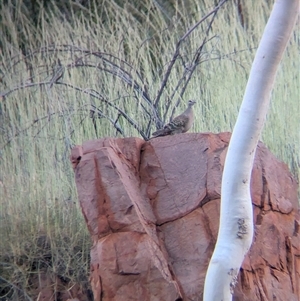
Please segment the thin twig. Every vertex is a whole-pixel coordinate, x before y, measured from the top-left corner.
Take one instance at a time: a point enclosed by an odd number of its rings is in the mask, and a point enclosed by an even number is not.
[[[117,121],[115,121],[111,118],[107,116],[98,108],[94,105],[91,105],[91,107],[93,107],[95,111],[93,112],[97,111],[97,112],[100,116],[109,120],[112,125],[113,125],[117,132],[118,132],[123,136],[125,137],[124,131],[122,129],[117,123]],[[120,112],[119,114],[118,112],[118,116],[121,116]]]
[[[58,82],[57,84],[66,86],[76,90],[100,100],[108,105],[112,107],[117,111],[134,127],[144,139],[148,139],[147,138],[145,134],[140,128],[136,122],[126,114],[126,113],[111,102],[109,101],[103,96],[98,92],[92,89],[91,88],[92,93],[91,91],[90,93],[88,89],[84,89],[84,90],[74,85],[67,83]]]
[[[118,113],[117,117],[114,123],[115,128],[116,126],[116,125],[121,115],[122,114]],[[117,130],[116,135],[118,131],[119,130]]]
[[[157,109],[160,99],[165,88],[174,65],[180,52],[179,51],[181,44],[198,26],[212,14],[213,14],[220,9],[219,8],[228,0],[222,0],[214,9],[207,14],[199,21],[188,30],[179,40],[176,45],[175,51],[167,69],[167,70],[163,79],[159,90],[154,102],[154,108]]]
[[[215,9],[212,13],[213,15],[205,32],[205,36],[201,44],[196,51],[191,64],[188,69],[185,75],[187,78],[179,94],[180,97],[178,99],[174,107],[173,107],[170,119],[172,120],[174,116],[176,108],[178,107],[184,94],[185,90],[186,90],[189,83],[196,68],[200,63],[200,59],[203,49],[204,45],[215,37],[215,36],[209,39],[208,40],[208,35],[219,9]],[[165,115],[166,114],[167,114],[169,107],[168,105]],[[220,7],[221,4],[220,4],[216,7]],[[225,0],[221,2],[225,3]]]
[[[74,85],[68,83],[60,82],[55,82],[55,84],[61,85],[72,88],[72,89],[76,90],[93,97],[104,102],[108,105],[112,107],[116,110],[134,127],[144,139],[147,139],[147,137],[138,124],[123,111],[115,105],[109,101],[103,96],[101,94],[94,90],[93,89],[90,93],[88,89],[82,89]],[[51,81],[47,81],[43,82],[35,83],[30,83],[16,87],[0,95],[2,97],[6,97],[10,94],[18,90],[31,87],[38,86],[47,85],[51,83]],[[123,130],[119,132],[123,134]],[[26,131],[29,127],[25,129]],[[11,138],[9,142],[12,140]],[[119,128],[118,131],[120,130]]]
[[[21,90],[23,89],[32,87],[37,86],[47,85],[51,83],[51,81],[41,81],[43,82],[32,83],[22,84],[11,89],[6,92],[1,93],[0,96],[4,98],[16,91]]]
[[[62,65],[60,60],[58,58],[58,64],[59,65],[55,66],[53,76],[51,80],[50,81],[50,86],[49,84],[50,90],[55,82],[56,83],[63,77],[64,73],[64,67]]]
[[[102,59],[104,63],[105,63],[113,69],[110,69],[89,63],[86,63],[81,60],[76,63],[71,64],[68,66],[73,67],[88,67],[95,68],[100,70],[111,74],[119,78],[124,82],[128,84],[129,86],[134,88],[134,89],[146,102],[151,109],[151,114],[150,112],[146,110],[145,106],[142,106],[146,113],[151,116],[155,121],[157,124],[162,125],[162,122],[155,109],[150,98],[143,88],[136,82],[128,72],[118,65],[117,65],[111,61],[103,57],[103,53],[92,52],[86,55],[90,54]]]

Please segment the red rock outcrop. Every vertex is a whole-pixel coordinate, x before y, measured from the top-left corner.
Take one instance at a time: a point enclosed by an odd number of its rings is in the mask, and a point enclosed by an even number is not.
[[[137,138],[114,139],[109,138],[86,142],[81,146],[73,149],[71,159],[73,164],[80,203],[93,243],[91,254],[91,282],[95,301],[147,300],[151,301],[202,300],[204,281],[207,268],[216,240],[219,222],[221,177],[230,134],[226,133],[216,134],[207,133],[203,134],[182,134],[154,139],[147,142]],[[261,142],[257,150],[252,175],[252,186],[251,191],[254,210],[255,235],[252,247],[244,261],[234,293],[233,300],[238,301],[269,300],[298,301],[300,293],[300,246],[299,207],[297,195],[297,184],[285,165],[278,161]]]

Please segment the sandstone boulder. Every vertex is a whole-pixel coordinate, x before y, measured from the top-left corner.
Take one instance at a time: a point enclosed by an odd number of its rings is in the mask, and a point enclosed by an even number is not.
[[[143,300],[148,301],[202,300],[204,281],[207,268],[216,241],[219,222],[221,179],[230,134],[194,133],[158,138],[146,141],[136,138],[115,139],[111,138],[89,141],[73,149],[71,157],[74,169],[79,200],[93,243],[91,251],[91,282],[95,301]],[[276,159],[263,144],[259,142],[252,173],[252,186],[251,190],[254,212],[255,234],[253,244],[243,263],[233,297],[235,301],[271,300],[294,301],[300,300],[300,244],[299,207],[297,195],[297,183],[288,170],[287,166]]]

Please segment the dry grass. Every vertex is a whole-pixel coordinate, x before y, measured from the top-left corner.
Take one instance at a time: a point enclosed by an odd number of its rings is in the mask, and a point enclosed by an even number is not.
[[[154,101],[161,86],[161,82],[173,56],[176,43],[185,32],[212,8],[209,0],[199,6],[200,1],[190,1],[187,12],[183,7],[155,7],[150,0],[139,7],[126,3],[122,8],[113,1],[107,1],[96,14],[81,7],[68,21],[55,6],[49,14],[42,10],[38,17],[40,25],[37,30],[19,9],[12,18],[13,4],[2,6],[1,16],[7,30],[2,33],[1,67],[2,77],[0,88],[1,93],[16,89],[0,101],[1,205],[0,296],[12,300],[30,300],[33,290],[29,278],[42,270],[58,276],[70,283],[80,283],[86,287],[89,265],[88,259],[90,244],[88,234],[77,201],[76,191],[69,156],[71,146],[87,140],[107,136],[122,136],[113,126],[115,120],[126,136],[139,136],[140,132],[131,125],[126,118],[120,116],[114,106],[118,107],[146,133],[151,107],[133,85],[124,83],[124,79],[112,75],[114,68],[92,53],[99,52],[114,55],[110,59],[124,68],[132,78],[146,91],[149,98]],[[185,64],[192,58],[204,38],[209,19],[193,32],[181,47],[181,59],[176,62],[161,96],[158,112],[163,116],[168,102],[174,107],[178,99],[197,99],[197,116],[193,131],[232,131],[242,98],[253,57],[270,10],[268,6],[249,1],[243,8],[244,28],[234,4],[229,3],[218,13],[208,36],[211,40],[203,48],[201,60],[183,95],[179,95],[183,85],[178,83],[187,68]],[[272,104],[262,139],[279,158],[288,164],[295,175],[299,176],[300,159],[299,154],[300,133],[299,128],[299,74],[300,64],[298,51],[300,42],[298,24],[281,66],[272,97]],[[61,84],[55,83],[51,89],[49,83],[53,76],[53,67],[58,66],[58,60],[66,67]],[[26,53],[37,52],[25,58],[19,47],[21,39],[26,47]],[[90,118],[91,108],[97,108],[96,113],[101,112],[103,118]],[[71,65],[81,56],[85,56],[85,66]],[[59,45],[72,45],[72,50],[60,47]],[[170,118],[170,109],[165,118]],[[151,130],[156,127],[152,121]],[[27,86],[34,83],[40,85]]]

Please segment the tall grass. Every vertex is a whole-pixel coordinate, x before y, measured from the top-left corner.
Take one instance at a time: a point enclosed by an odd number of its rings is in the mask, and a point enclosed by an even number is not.
[[[10,3],[2,6],[1,16],[3,24],[1,58],[1,93],[16,89],[0,101],[0,149],[1,160],[0,189],[1,197],[0,295],[10,300],[24,300],[37,297],[29,278],[43,270],[66,280],[68,284],[81,283],[86,290],[89,265],[88,259],[90,243],[86,228],[78,205],[72,169],[69,160],[70,147],[86,140],[107,136],[118,137],[123,136],[113,127],[113,121],[122,128],[125,136],[139,136],[139,132],[102,99],[107,99],[133,119],[143,131],[147,128],[149,117],[142,106],[151,112],[151,108],[134,88],[109,72],[86,66],[71,68],[71,62],[88,52],[100,52],[114,55],[118,64],[122,65],[148,94],[151,100],[155,99],[175,50],[176,43],[183,34],[213,7],[211,1],[190,1],[188,6],[167,4],[163,7],[156,6],[149,0],[138,6],[128,1],[120,6],[117,1],[107,1],[95,11],[81,7],[67,17],[54,5],[50,11],[41,9],[37,18],[39,25],[37,29],[21,10]],[[270,10],[266,2],[247,1],[243,7],[243,23],[236,7],[231,1],[217,14],[202,53],[201,60],[183,96],[184,100],[176,112],[181,110],[186,99],[197,99],[196,109],[197,115],[193,130],[197,132],[206,131],[218,132],[232,130],[241,103],[252,61]],[[290,167],[295,176],[299,176],[300,157],[299,152],[300,135],[299,126],[299,72],[300,68],[299,51],[299,24],[292,37],[281,66],[272,96],[272,103],[262,139],[273,152]],[[161,98],[159,112],[163,117],[168,101],[174,107],[177,100],[181,98],[179,91],[182,85],[176,86],[184,71],[189,67],[184,64],[192,57],[204,38],[209,19],[198,27],[183,44],[181,50],[181,59],[175,64]],[[50,88],[49,82],[53,76],[52,66],[58,65],[58,58],[66,68],[62,82],[73,87],[56,83]],[[91,105],[101,111],[102,118],[90,118]],[[89,63],[96,65],[101,63],[99,57],[88,56]],[[29,87],[28,85],[45,81],[49,83]],[[87,93],[96,90],[100,99]],[[72,51],[60,45],[72,45]],[[151,131],[156,127],[153,121]],[[171,109],[165,118],[170,117]]]

